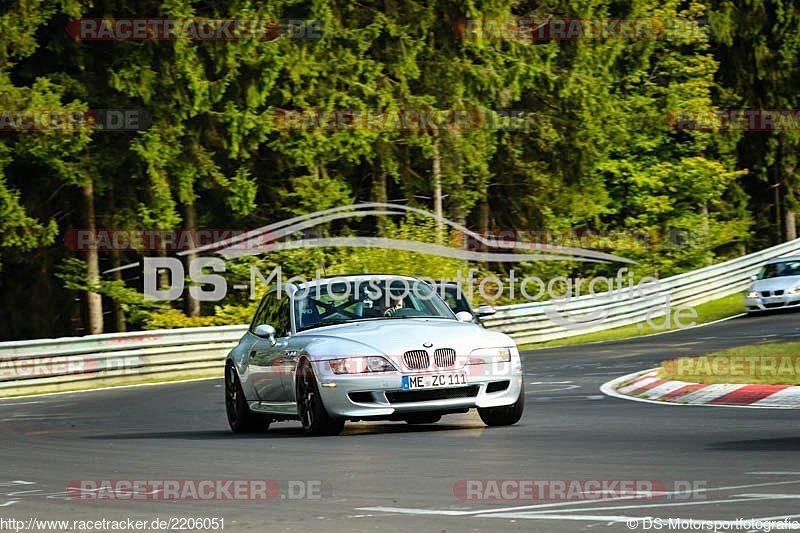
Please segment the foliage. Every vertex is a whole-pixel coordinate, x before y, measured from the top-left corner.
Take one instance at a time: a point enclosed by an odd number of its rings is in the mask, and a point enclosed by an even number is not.
[[[171,327],[183,324],[243,322],[253,304],[248,291],[230,291],[225,301],[202,304],[202,317],[185,318],[179,308],[188,302],[154,304],[141,298],[141,273],[130,266],[146,255],[175,255],[165,248],[101,250],[96,258],[68,245],[70,231],[95,227],[128,230],[252,229],[326,208],[367,201],[394,201],[433,212],[436,183],[441,183],[443,215],[477,231],[505,230],[650,235],[645,245],[630,249],[628,240],[606,239],[599,248],[638,261],[635,277],[683,272],[779,240],[777,232],[752,231],[773,224],[771,182],[779,186],[781,212],[793,212],[798,203],[797,132],[763,133],[676,131],[668,121],[677,112],[711,113],[725,107],[793,108],[798,71],[798,9],[791,1],[671,0],[569,0],[472,2],[400,0],[353,2],[131,0],[15,0],[0,13],[0,109],[9,110],[145,109],[153,121],[143,132],[110,132],[99,130],[4,132],[0,142],[0,287],[10,300],[0,316],[0,339],[86,332],[76,296],[88,291],[101,293],[106,310],[113,309],[115,327]],[[323,248],[273,251],[226,261],[228,286],[249,284],[252,266],[268,272],[279,264],[287,275],[387,271],[451,279],[473,266],[479,279],[506,273],[511,265],[472,263],[404,250]],[[140,16],[161,18],[316,19],[322,37],[296,40],[284,31],[277,39],[97,41],[73,39],[63,30],[71,19]],[[460,20],[509,18],[655,19],[671,31],[655,39],[527,40],[458,32]],[[363,113],[404,112],[458,111],[485,118],[503,110],[523,110],[527,119],[510,128],[481,124],[463,128],[330,127],[322,122],[292,129],[280,120],[286,112],[358,111]],[[424,218],[370,217],[330,222],[289,237],[374,236],[452,245],[454,239]],[[535,262],[512,266],[518,274],[543,277],[613,275],[616,265]],[[91,192],[95,216],[87,209],[86,192]],[[35,299],[20,288],[36,285]],[[560,244],[582,246],[579,238]]]

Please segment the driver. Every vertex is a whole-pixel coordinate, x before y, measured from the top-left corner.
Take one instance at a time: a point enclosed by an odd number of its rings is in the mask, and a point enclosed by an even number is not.
[[[394,303],[390,306],[384,311],[384,316],[390,317],[394,315],[401,309],[404,307],[404,299],[401,297],[394,298],[393,296]]]

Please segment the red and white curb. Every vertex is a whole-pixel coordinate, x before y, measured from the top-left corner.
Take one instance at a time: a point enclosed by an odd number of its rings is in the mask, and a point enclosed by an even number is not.
[[[800,408],[800,386],[757,384],[709,384],[667,380],[660,379],[657,374],[657,369],[651,369],[620,377],[604,384],[600,389],[606,395],[629,400],[661,404],[696,405],[760,408]]]

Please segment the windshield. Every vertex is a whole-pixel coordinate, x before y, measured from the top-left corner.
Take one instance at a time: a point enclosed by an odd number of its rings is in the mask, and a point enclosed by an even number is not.
[[[758,279],[763,279],[790,276],[800,276],[800,261],[787,261],[785,262],[773,263],[765,265],[761,270],[758,276]]]
[[[334,282],[321,282],[319,285],[301,289],[295,295],[295,318],[298,331],[311,328],[346,322],[366,320],[387,320],[409,318],[434,318],[455,319],[453,312],[427,284],[415,280],[399,279],[371,279],[361,278],[356,280],[339,279]]]

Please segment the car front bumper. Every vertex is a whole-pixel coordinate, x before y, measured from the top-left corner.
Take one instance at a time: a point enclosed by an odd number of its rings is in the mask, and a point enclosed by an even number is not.
[[[460,369],[418,373],[388,372],[352,375],[332,375],[324,369],[325,361],[314,363],[321,398],[330,415],[351,419],[360,419],[401,417],[405,414],[457,411],[474,408],[505,406],[516,402],[522,389],[522,369],[518,357],[514,357],[510,363],[478,365],[469,365]],[[454,386],[409,390],[402,390],[403,375],[414,376],[425,374],[446,374],[463,371],[467,374],[466,383]]]
[[[745,297],[744,303],[746,312],[761,312],[786,308],[791,308],[796,306],[800,306],[800,294],[786,294],[778,296],[762,296],[754,298]]]

